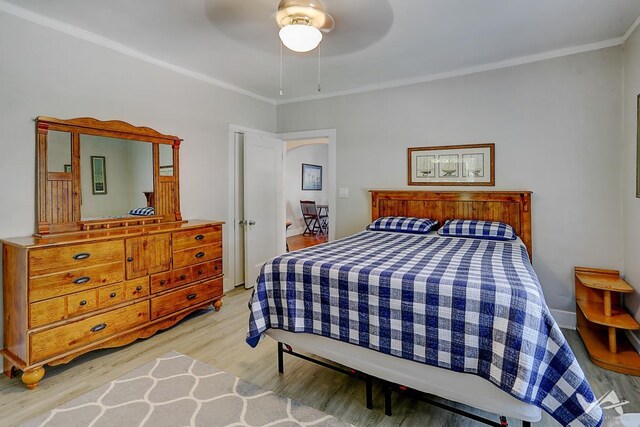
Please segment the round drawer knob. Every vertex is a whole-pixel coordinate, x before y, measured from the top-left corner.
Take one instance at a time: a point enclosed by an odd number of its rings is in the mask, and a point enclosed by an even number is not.
[[[129,262],[133,262],[133,257],[128,257],[127,260]]]
[[[183,273],[180,277],[181,280],[184,280],[186,277]]]
[[[201,271],[200,269],[198,272],[198,275],[202,275],[203,273],[202,269]]]
[[[137,286],[136,289],[136,291],[141,291],[142,290],[142,286]]]
[[[85,300],[81,300],[79,303],[80,306],[85,306],[87,303],[87,301]]]
[[[161,280],[160,283],[160,285],[165,285],[166,284],[166,280]]]
[[[115,298],[117,294],[114,292],[113,291],[110,295],[109,294],[110,298]]]

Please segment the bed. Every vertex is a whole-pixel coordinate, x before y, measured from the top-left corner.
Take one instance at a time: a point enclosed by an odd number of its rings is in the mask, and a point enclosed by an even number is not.
[[[503,222],[512,226],[519,238],[508,242],[480,239],[405,234],[382,231],[364,231],[328,244],[290,253],[274,259],[264,265],[250,303],[251,310],[247,342],[254,347],[265,333],[278,341],[384,380],[502,415],[522,420],[524,425],[541,420],[541,408],[565,425],[599,426],[602,421],[602,414],[588,383],[564,337],[550,314],[531,263],[531,194],[527,192],[466,192],[372,191],[372,219],[390,216],[408,216],[434,219],[442,223],[448,219],[477,219]]]

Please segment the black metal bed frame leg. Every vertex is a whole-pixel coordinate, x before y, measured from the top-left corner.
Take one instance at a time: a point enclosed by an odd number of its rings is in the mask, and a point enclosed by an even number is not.
[[[283,344],[280,342],[278,342],[278,371],[281,375],[282,374],[284,373],[284,369],[283,350]]]
[[[522,427],[531,427],[531,422],[529,421],[522,421]]]
[[[384,380],[383,385],[384,393],[384,397],[385,415],[388,416],[392,416],[392,407],[391,403],[392,393],[392,389],[391,384]]]
[[[366,377],[366,406],[369,410],[373,409],[373,397],[372,382],[372,378],[369,374]]]

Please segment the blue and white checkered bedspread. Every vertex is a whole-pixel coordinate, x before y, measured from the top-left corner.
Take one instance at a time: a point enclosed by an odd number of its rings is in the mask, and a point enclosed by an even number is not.
[[[270,328],[321,335],[418,362],[480,376],[520,400],[541,407],[563,425],[598,426],[602,421],[602,411],[596,403],[587,414],[587,408],[596,399],[566,340],[551,315],[524,246],[520,241],[499,241],[371,231],[365,231],[341,240],[280,256],[266,263],[262,268],[250,304],[251,309],[247,339],[249,345],[256,346],[263,332]]]

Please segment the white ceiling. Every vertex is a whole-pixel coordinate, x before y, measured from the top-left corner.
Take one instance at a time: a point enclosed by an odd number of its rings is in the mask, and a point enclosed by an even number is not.
[[[324,0],[327,10],[336,19],[336,29],[322,41],[321,77],[323,94],[361,90],[464,73],[493,67],[498,63],[520,63],[536,58],[620,44],[623,36],[640,15],[640,0]],[[279,97],[279,44],[274,14],[279,0],[0,0],[0,9],[56,27],[62,27],[56,21],[91,32],[166,63],[278,102],[316,95],[317,53],[297,54],[284,50],[284,97]],[[86,34],[72,28],[70,33]]]

